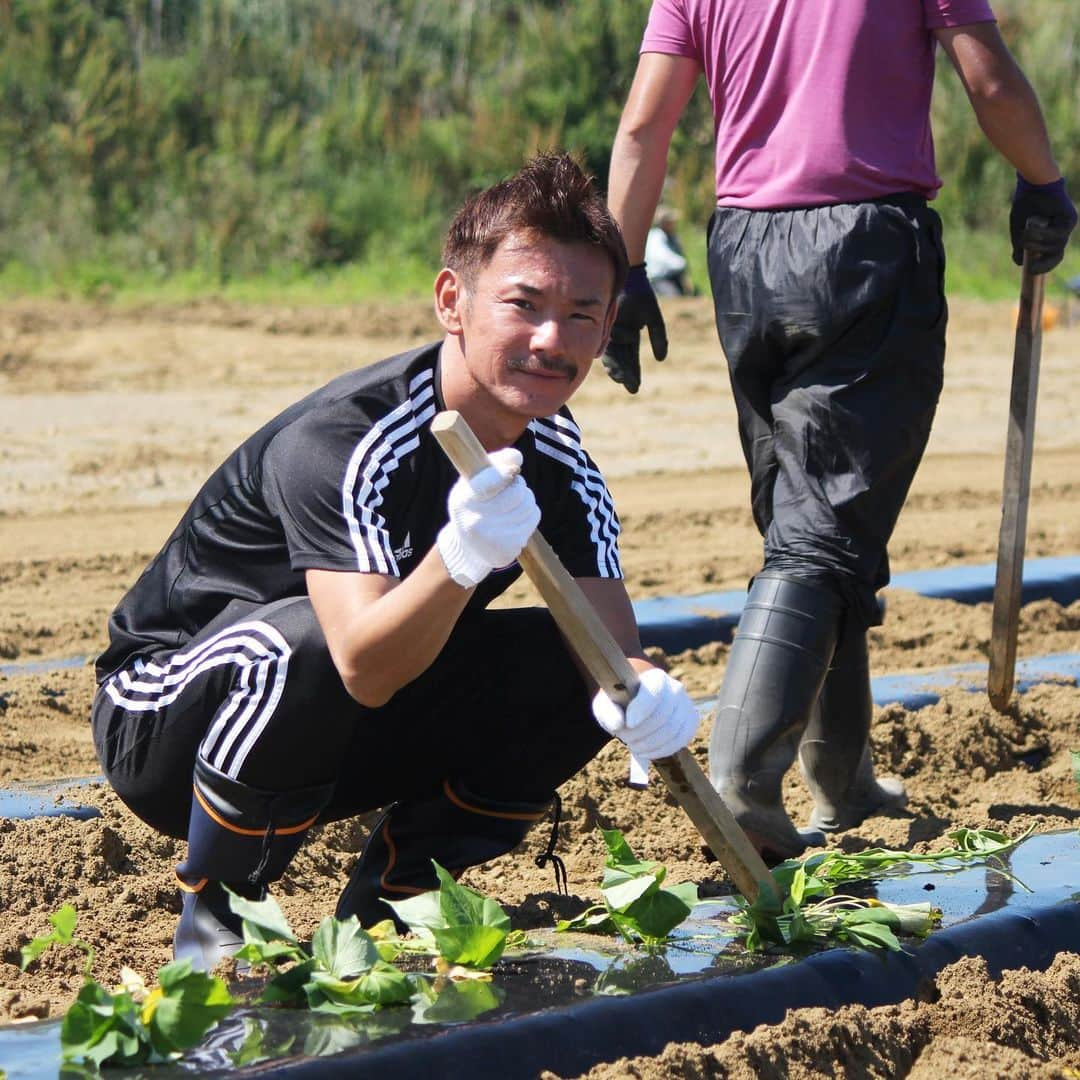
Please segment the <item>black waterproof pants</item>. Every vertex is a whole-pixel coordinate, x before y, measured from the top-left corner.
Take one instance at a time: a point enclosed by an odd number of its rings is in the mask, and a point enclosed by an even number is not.
[[[440,791],[447,778],[486,799],[543,803],[597,753],[608,737],[592,717],[587,688],[549,614],[541,609],[486,611],[462,619],[432,666],[380,708],[365,709],[348,696],[332,663],[310,602],[305,596],[260,606],[237,600],[183,649],[140,659],[102,684],[95,699],[92,724],[96,751],[108,780],[133,812],[156,829],[180,839],[186,836],[192,802],[193,773],[197,757],[226,778],[253,790],[286,793],[333,784],[333,792],[319,819],[333,820]]]
[[[867,626],[879,621],[874,594],[890,580],[886,547],[923,453],[942,386],[947,311],[943,291],[944,258],[939,216],[919,198],[902,195],[874,202],[777,211],[717,208],[709,224],[708,257],[719,338],[728,362],[743,450],[751,474],[753,518],[764,537],[764,568],[839,592],[852,616]]]

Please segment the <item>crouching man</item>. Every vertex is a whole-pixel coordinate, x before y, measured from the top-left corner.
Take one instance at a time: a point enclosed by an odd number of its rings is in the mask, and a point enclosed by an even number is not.
[[[184,900],[173,952],[206,970],[240,948],[240,930],[222,887],[256,898],[285,871],[312,825],[384,807],[336,909],[369,925],[392,914],[384,903],[436,887],[431,859],[456,872],[509,852],[548,808],[555,792],[616,733],[640,759],[659,758],[686,746],[696,730],[697,714],[682,686],[645,660],[619,566],[617,518],[605,482],[585,450],[566,404],[605,347],[628,264],[621,235],[589,177],[567,156],[550,154],[467,201],[450,226],[434,291],[443,340],[344,375],[294,404],[245,441],[207,481],[163,548],[112,614],[92,717],[95,748],[108,780],[131,810],[158,831],[187,841],[187,857],[176,869]],[[545,609],[487,610],[520,573],[515,560],[538,525],[641,675],[642,689],[625,713],[588,685]],[[491,466],[468,481],[458,478],[428,428],[443,408],[459,410],[491,455]]]

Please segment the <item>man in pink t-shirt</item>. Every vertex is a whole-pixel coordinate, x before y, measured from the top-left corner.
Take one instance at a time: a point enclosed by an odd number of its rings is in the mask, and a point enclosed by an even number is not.
[[[612,151],[608,201],[623,230],[632,265],[604,360],[609,375],[635,393],[640,381],[639,338],[646,327],[657,360],[667,355],[666,330],[642,264],[645,239],[662,187],[672,134],[701,74],[705,75],[715,118],[716,207],[708,226],[708,258],[719,336],[728,363],[756,522],[764,537],[764,566],[754,579],[727,665],[710,746],[710,779],[766,858],[785,858],[906,799],[900,781],[875,777],[868,744],[871,707],[866,630],[879,619],[875,593],[889,581],[887,543],[925,447],[942,383],[946,313],[940,219],[926,204],[938,189],[929,116],[936,46],[941,45],[961,77],[983,132],[1018,172],[1010,223],[1013,259],[1043,274],[1059,262],[1077,217],[1053,154],[1036,96],[1003,43],[987,0],[653,0],[637,70]],[[809,829],[796,830],[781,804],[781,782],[797,756],[815,800]]]

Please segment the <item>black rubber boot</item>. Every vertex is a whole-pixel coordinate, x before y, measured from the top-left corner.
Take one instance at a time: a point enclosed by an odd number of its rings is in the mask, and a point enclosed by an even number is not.
[[[242,947],[241,921],[231,913],[222,884],[251,899],[264,898],[267,884],[281,877],[334,790],[332,785],[281,793],[260,791],[229,778],[200,760],[196,762],[186,861],[177,866],[177,878],[184,893],[182,913],[174,936],[174,959],[190,959],[194,969],[208,971]]]
[[[875,778],[869,744],[869,735],[873,710],[866,630],[852,620],[845,620],[829,671],[799,748],[799,766],[816,802],[809,823],[810,829],[831,832],[852,828],[875,813],[905,805],[907,798],[903,784],[898,778]]]
[[[800,741],[825,678],[835,645],[842,604],[838,596],[823,588],[764,571],[753,581],[732,646],[718,700],[718,711],[711,738],[709,756],[710,780],[767,864],[798,856],[809,846],[824,844],[824,835],[797,831],[782,805],[782,780],[795,760]]]
[[[439,887],[432,860],[454,875],[509,852],[522,841],[533,824],[545,816],[551,803],[508,802],[479,797],[459,783],[446,780],[440,793],[430,798],[404,801],[392,804],[376,823],[341,895],[335,913],[339,920],[355,915],[366,928],[390,917],[401,933],[407,929],[384,900],[398,901]]]
[[[189,959],[195,970],[210,971],[221,961],[235,954],[243,945],[241,919],[229,909],[228,897],[220,883],[206,880],[198,891],[190,891],[183,879],[178,879],[183,895],[182,912],[174,934],[173,949],[174,960]],[[263,890],[253,890],[244,883],[235,883],[229,887],[236,891],[239,887],[252,899],[263,899]]]

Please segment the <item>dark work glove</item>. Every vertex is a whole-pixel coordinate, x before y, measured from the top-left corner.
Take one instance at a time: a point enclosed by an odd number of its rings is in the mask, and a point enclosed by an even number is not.
[[[1018,174],[1010,218],[1010,228],[1013,262],[1022,266],[1024,249],[1031,253],[1030,268],[1032,273],[1041,274],[1048,272],[1060,263],[1071,232],[1077,224],[1078,212],[1066,192],[1064,177],[1050,184],[1032,185]]]
[[[605,370],[614,381],[623,385],[632,395],[639,390],[641,378],[639,348],[641,328],[647,327],[652,351],[657,361],[665,360],[668,347],[666,329],[657,299],[647,277],[644,263],[631,267],[623,291],[620,295],[610,339],[602,360]]]

